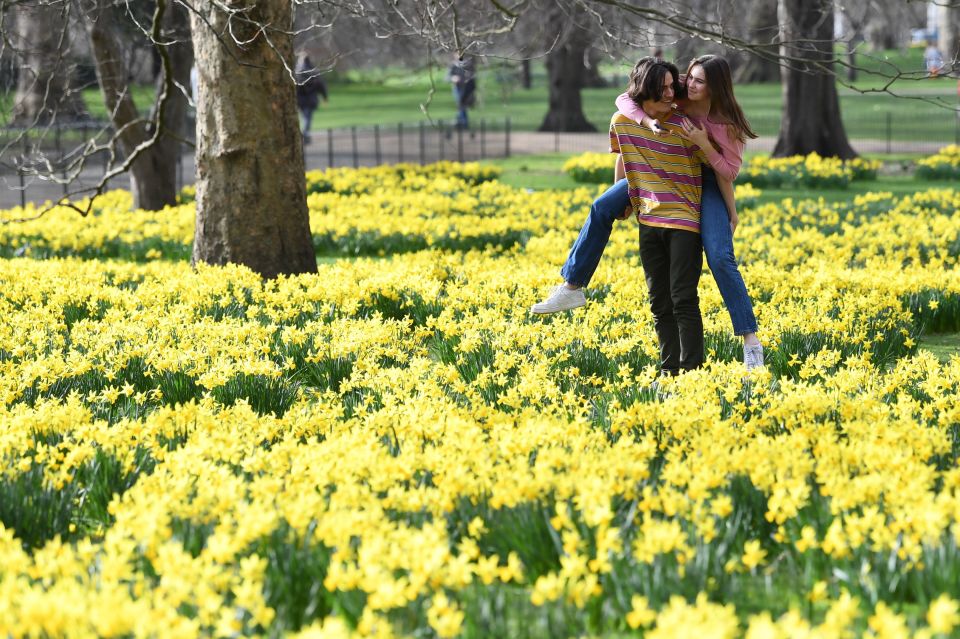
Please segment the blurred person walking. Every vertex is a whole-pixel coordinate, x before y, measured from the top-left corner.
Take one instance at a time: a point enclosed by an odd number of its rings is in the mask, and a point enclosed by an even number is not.
[[[924,58],[925,68],[929,77],[934,78],[938,77],[944,65],[944,60],[942,54],[938,48],[936,40],[929,40],[924,53]]]
[[[321,97],[324,103],[328,102],[327,86],[320,75],[320,71],[315,68],[308,55],[303,55],[298,62],[295,73],[297,83],[296,88],[297,107],[301,115],[301,129],[304,143],[311,143],[310,132],[312,124],[313,114],[318,107]]]
[[[474,61],[472,57],[455,54],[455,58],[448,69],[447,80],[451,82],[454,99],[458,110],[456,124],[458,129],[469,129],[469,124],[467,110],[475,105],[476,93],[476,74]]]

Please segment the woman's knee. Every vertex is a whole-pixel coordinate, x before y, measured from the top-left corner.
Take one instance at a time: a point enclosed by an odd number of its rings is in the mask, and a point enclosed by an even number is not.
[[[623,207],[618,209],[611,206],[610,201],[601,199],[596,199],[591,207],[590,214],[590,218],[593,223],[597,223],[605,225],[612,225],[618,218],[622,217],[623,211]]]
[[[592,218],[612,221],[622,216],[623,212],[630,203],[626,181],[619,181],[608,189],[608,190],[594,201],[591,207],[591,216]]]

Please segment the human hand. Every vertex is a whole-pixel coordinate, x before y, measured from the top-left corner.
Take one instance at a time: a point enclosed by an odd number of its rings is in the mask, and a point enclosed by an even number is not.
[[[735,234],[736,229],[739,223],[739,219],[738,214],[734,211],[729,215],[729,219],[731,231],[731,235]]]
[[[660,122],[656,119],[652,118],[647,118],[649,127],[654,134],[659,135],[664,135],[668,132],[664,128],[660,126]]]
[[[707,147],[709,144],[709,137],[705,128],[699,128],[688,118],[684,118],[682,121],[682,125],[685,135],[689,139],[695,144],[702,149]]]

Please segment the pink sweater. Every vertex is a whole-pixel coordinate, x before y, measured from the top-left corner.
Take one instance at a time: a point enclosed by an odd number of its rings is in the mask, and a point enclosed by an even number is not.
[[[700,127],[706,129],[710,137],[720,148],[720,152],[711,146],[703,150],[711,166],[718,176],[732,181],[736,178],[742,165],[744,145],[732,133],[730,125],[711,121],[709,118],[686,115],[689,119]],[[616,100],[617,109],[623,114],[639,123],[646,114],[627,94],[623,93]]]

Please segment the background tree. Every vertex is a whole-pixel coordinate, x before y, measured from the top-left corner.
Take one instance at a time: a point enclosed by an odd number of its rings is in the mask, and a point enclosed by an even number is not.
[[[758,47],[760,54],[749,52],[743,54],[741,63],[734,73],[734,82],[738,84],[776,82],[780,81],[780,67],[777,60],[779,46],[777,40],[779,35],[778,0],[752,0],[748,14],[749,16],[745,39]]]
[[[668,0],[661,2],[642,0],[525,0],[507,5],[498,1],[438,0],[423,4],[410,0],[355,0],[337,5],[348,6],[377,26],[381,37],[414,36],[431,42],[439,50],[463,50],[479,56],[490,53],[506,56],[500,34],[509,33],[531,20],[542,29],[539,37],[530,40],[543,42],[549,65],[550,82],[549,105],[541,130],[580,130],[585,119],[580,119],[578,74],[563,57],[585,40],[593,47],[621,52],[619,62],[629,64],[632,60],[623,60],[623,52],[648,52],[653,44],[669,48],[667,56],[683,61],[696,52],[743,52],[754,58],[750,65],[762,70],[764,80],[776,67],[788,67],[798,72],[836,76],[832,51],[833,41],[832,24],[819,18],[833,14],[833,2],[795,2],[792,13],[823,23],[817,40],[799,32],[781,47],[770,26],[782,21],[772,16],[772,1],[754,0],[753,11],[744,12],[743,3],[732,0]],[[814,98],[803,90],[783,90],[792,139],[817,140],[823,120],[796,117],[803,101],[823,98],[827,104],[818,110],[829,112],[830,135],[841,139],[832,143],[815,143],[822,153],[852,153],[844,134],[835,90],[823,87]],[[908,11],[901,0],[871,0],[891,16],[914,12],[919,2],[907,2]],[[891,66],[880,74],[891,79],[902,76],[903,70]],[[746,71],[737,78],[744,82],[752,75]],[[580,32],[568,41],[573,26]],[[751,30],[746,19],[747,12],[753,22]],[[325,0],[311,0],[316,5],[323,5]],[[757,32],[766,32],[758,41]],[[900,20],[898,29],[908,24]]]
[[[915,0],[852,0],[851,4],[855,6],[859,4],[868,4],[870,9],[867,13],[867,20],[865,28],[865,35],[872,51],[882,51],[903,47],[905,43],[909,41],[911,28],[925,26],[927,3]]]
[[[194,50],[199,71],[199,94],[197,98],[197,138],[196,225],[193,252],[193,262],[244,264],[265,277],[316,271],[316,260],[309,228],[302,143],[296,111],[295,85],[290,72],[293,63],[292,12],[290,0],[259,0],[255,4],[239,0],[225,0],[215,3],[197,3],[191,19]]]
[[[12,123],[21,126],[45,125],[54,121],[67,122],[84,116],[85,112],[83,102],[72,83],[73,69],[68,59],[70,34],[68,5],[64,3],[52,4],[18,4],[6,19],[12,18],[14,26],[10,38],[10,46],[18,56],[16,92],[13,99]]]
[[[188,87],[192,57],[191,49],[185,43],[189,36],[187,12],[184,7],[161,0],[156,5],[151,37],[162,48],[163,73],[157,78],[157,94],[164,99],[156,101],[150,118],[142,118],[132,96],[125,50],[120,37],[125,16],[122,9],[109,0],[98,0],[88,8],[87,21],[100,89],[116,136],[111,142],[111,148],[116,145],[124,156],[132,159],[129,165],[131,190],[134,197],[134,208],[157,210],[176,203],[177,161],[185,131],[184,124],[188,103],[183,88]]]
[[[548,79],[549,108],[538,130],[545,131],[583,132],[596,131],[596,127],[587,120],[583,112],[581,94],[585,79],[584,59],[593,37],[593,32],[585,23],[587,13],[578,5],[565,7],[558,3],[547,9],[542,17],[547,33],[557,33],[555,42],[547,54],[545,63]]]
[[[307,53],[317,68],[331,73],[334,77],[356,69],[375,70],[388,73],[387,66],[398,66],[407,69],[425,69],[430,61],[430,47],[428,41],[415,37],[385,37],[376,23],[332,2],[294,2],[294,51]]]
[[[858,72],[856,58],[858,50],[866,38],[866,30],[869,17],[873,9],[873,2],[866,0],[853,0],[838,7],[839,14],[843,27],[843,34],[840,39],[845,44],[846,52],[846,76],[848,81],[852,82],[857,80]]]
[[[520,78],[521,86],[525,89],[532,89],[532,81],[531,62],[529,58],[521,59]]]
[[[773,152],[773,156],[786,156],[816,152],[824,156],[852,158],[857,155],[849,143],[842,123],[833,67],[834,63],[834,0],[779,0],[779,18],[782,30],[780,54],[785,63],[781,70],[782,80],[783,109],[779,134]]]
[[[594,46],[589,46],[584,55],[584,66],[582,88],[603,88],[609,86],[608,80],[602,76],[600,65],[608,59],[609,59],[603,50]]]
[[[937,19],[939,39],[938,45],[944,57],[944,61],[951,73],[960,67],[960,2],[940,4],[937,8],[938,12]]]
[[[842,31],[837,40],[845,45],[847,53],[844,65],[846,79],[850,82],[856,81],[862,66],[858,61],[861,57],[865,59],[874,57],[873,54],[904,46],[910,41],[910,32],[912,28],[925,26],[925,3],[913,1],[905,2],[898,0],[848,0],[837,4],[838,15],[841,19]],[[887,63],[883,64],[880,59],[874,58],[872,67],[885,67],[884,73],[892,78],[901,75],[919,77],[919,69],[898,69]],[[869,48],[862,46],[869,43]]]
[[[708,41],[687,32],[673,30],[675,34],[672,45],[673,54],[672,59],[684,73],[688,64],[694,57],[708,53],[720,53],[720,47],[717,43]],[[708,0],[687,0],[686,6],[691,15],[704,23],[712,22],[716,24],[724,24],[726,28],[732,22],[731,13],[724,12],[724,15],[718,15],[722,2],[715,3]]]

